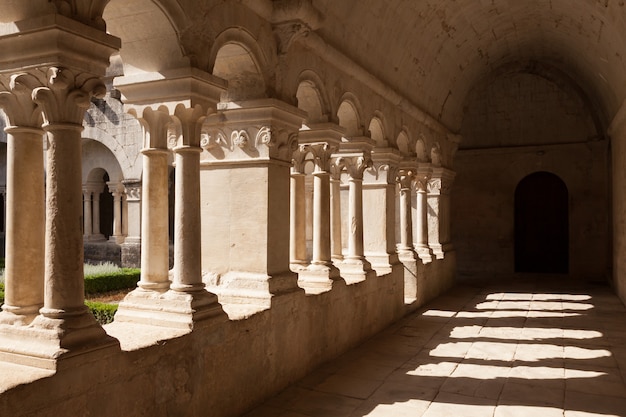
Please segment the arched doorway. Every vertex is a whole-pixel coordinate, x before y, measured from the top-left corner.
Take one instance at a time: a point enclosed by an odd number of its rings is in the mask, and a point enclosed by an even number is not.
[[[564,182],[557,176],[548,172],[536,172],[522,179],[515,189],[515,272],[544,273],[569,273],[569,223],[568,190]]]

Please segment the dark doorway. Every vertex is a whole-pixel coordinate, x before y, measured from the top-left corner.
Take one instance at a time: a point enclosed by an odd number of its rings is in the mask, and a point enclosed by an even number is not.
[[[518,185],[515,191],[515,272],[545,273],[567,273],[569,264],[569,234],[568,191],[566,185],[558,176],[547,172],[536,172],[524,178]]]
[[[100,217],[100,232],[104,235],[105,239],[109,239],[113,232],[113,208],[114,200],[112,195],[109,189],[107,183],[111,180],[106,172],[103,177],[104,187],[103,191],[100,195],[99,201]]]

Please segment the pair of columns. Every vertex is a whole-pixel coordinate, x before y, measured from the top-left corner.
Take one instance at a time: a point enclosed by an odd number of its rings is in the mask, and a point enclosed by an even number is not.
[[[449,200],[450,190],[455,173],[445,168],[432,166],[420,163],[417,167],[402,167],[398,172],[398,176],[400,207],[400,242],[398,246],[398,251],[401,257],[406,257],[415,252],[424,264],[432,261],[433,256],[438,259],[443,259],[446,251],[451,250],[449,226],[450,216],[449,210],[450,204]],[[413,228],[412,215],[412,191],[414,187],[416,191],[416,217],[415,228]],[[415,229],[415,236],[412,235]]]
[[[363,280],[372,268],[365,258],[363,238],[363,174],[365,169],[371,165],[371,157],[368,151],[357,151],[353,149],[337,153],[341,139],[341,135],[338,130],[326,127],[322,131],[319,127],[299,132],[300,147],[294,155],[291,179],[291,187],[290,262],[292,270],[300,273],[300,280],[304,287],[312,284],[328,290],[339,277],[339,270],[336,265],[340,266],[342,275],[350,280]],[[313,213],[312,236],[313,248],[311,262],[307,260],[306,240],[305,180],[304,165],[309,155],[314,163],[313,178]],[[345,257],[342,251],[341,226],[341,172],[348,173],[348,216],[349,220],[348,249]],[[310,138],[325,138],[325,141],[313,142]]]
[[[85,241],[103,241],[104,237],[101,232],[100,227],[100,196],[102,192],[102,185],[97,186],[88,186],[83,188],[83,215],[84,213],[83,237]],[[123,228],[124,206],[126,205],[125,194],[121,185],[116,183],[106,183],[113,198],[113,232],[110,237],[110,241],[116,243],[122,243],[124,233]]]

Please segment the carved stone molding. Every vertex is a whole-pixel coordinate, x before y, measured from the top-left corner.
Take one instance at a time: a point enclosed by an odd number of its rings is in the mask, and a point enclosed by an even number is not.
[[[41,129],[42,121],[41,114],[41,110],[37,104],[32,101],[32,93],[33,89],[40,85],[39,79],[27,73],[19,73],[0,79],[0,83],[4,91],[0,92],[0,108],[2,108],[6,116],[8,126],[30,127],[36,129]]]
[[[300,146],[307,152],[312,154],[315,167],[315,172],[326,172],[326,173],[330,171],[331,160],[333,153],[337,151],[337,147],[325,142],[319,142],[317,143],[308,143]]]
[[[286,54],[291,46],[298,38],[307,36],[311,32],[311,28],[303,22],[298,20],[279,23],[274,25],[273,26],[274,33],[277,40],[279,54],[282,55]]]
[[[141,186],[142,188],[141,180],[135,179],[128,179],[126,180],[122,180],[122,185],[124,186],[128,201],[141,201]]]
[[[427,188],[428,194],[433,195],[449,195],[453,184],[454,179],[456,174],[452,171],[445,168],[435,167],[432,170],[432,177],[428,180],[427,184]]]
[[[56,6],[57,10],[60,14],[103,31],[106,30],[106,24],[102,16],[105,7],[109,2],[111,0],[50,0]]]
[[[292,163],[292,155],[298,146],[297,132],[305,116],[300,110],[274,99],[264,99],[241,103],[236,107],[227,105],[207,117],[203,133],[202,148],[207,151],[203,156],[204,163],[268,159],[282,161],[288,163]]]

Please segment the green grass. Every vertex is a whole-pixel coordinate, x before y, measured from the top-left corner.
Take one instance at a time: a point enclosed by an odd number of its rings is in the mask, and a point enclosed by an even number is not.
[[[85,294],[95,294],[104,293],[117,290],[130,289],[135,287],[140,278],[140,270],[136,268],[121,268],[109,263],[97,265],[85,265]],[[111,322],[117,309],[117,304],[113,304],[89,301],[85,301],[85,303],[96,318],[100,324],[106,324]],[[0,277],[0,306],[4,301],[4,269]],[[0,265],[4,266],[4,259],[2,259]]]

